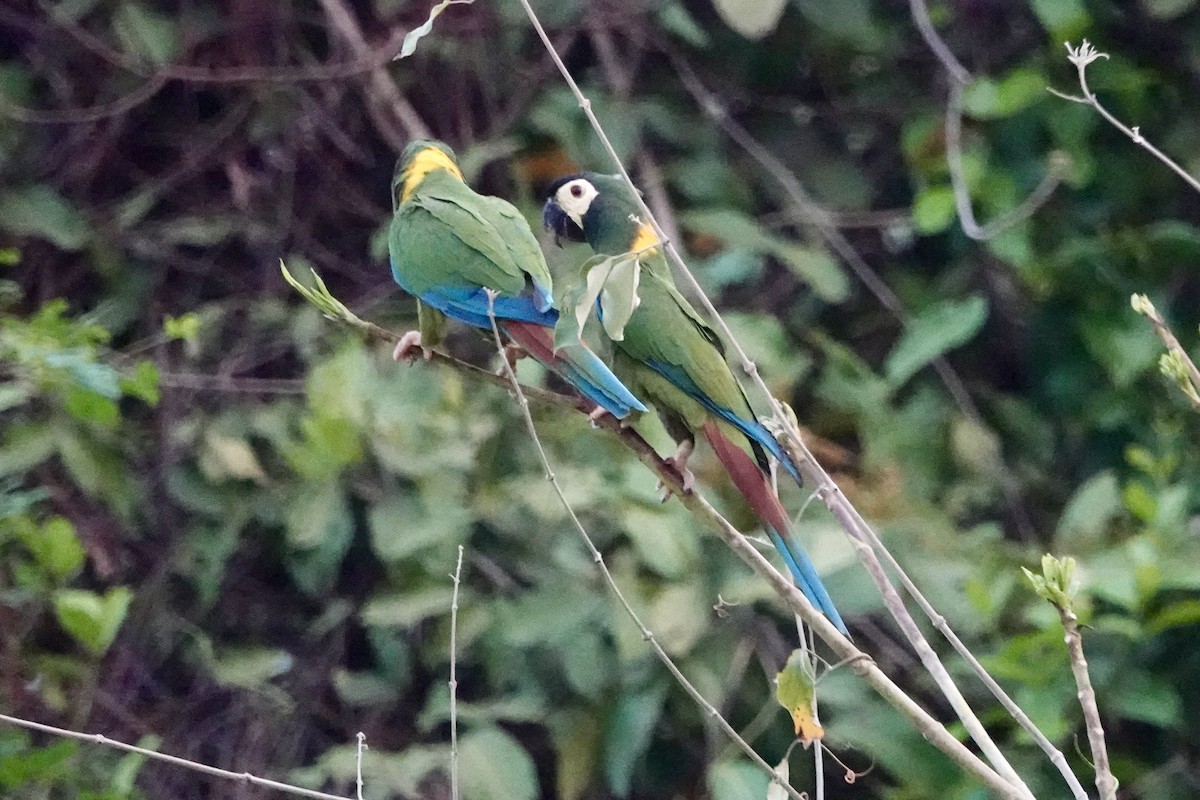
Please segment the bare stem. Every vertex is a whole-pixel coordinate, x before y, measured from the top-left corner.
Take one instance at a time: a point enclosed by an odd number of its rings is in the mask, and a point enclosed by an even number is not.
[[[1139,126],[1128,127],[1104,107],[1087,85],[1086,69],[1089,64],[1101,58],[1108,59],[1108,54],[1097,51],[1085,38],[1077,49],[1067,42],[1068,59],[1076,66],[1080,86],[1083,93],[1082,97],[1063,93],[1051,88],[1047,88],[1051,93],[1063,99],[1092,107],[1107,121],[1177,174],[1193,189],[1200,192],[1200,182],[1169,157],[1147,140],[1140,131]]]
[[[364,751],[368,749],[365,734],[361,731],[356,734],[357,743],[356,754],[356,778],[357,800],[364,800],[363,795],[363,791],[364,783],[362,775],[362,764]]]
[[[1065,632],[1065,642],[1068,650],[1072,672],[1078,689],[1077,695],[1083,712],[1087,735],[1096,773],[1096,784],[1101,800],[1115,800],[1118,784],[1110,769],[1104,733],[1084,651],[1077,616],[1069,606],[1059,607],[1061,621]]]
[[[248,773],[236,773],[186,759],[127,744],[99,734],[89,734],[42,724],[6,715],[0,713],[0,721],[28,729],[85,742],[102,745],[115,749],[138,754],[150,759],[161,761],[202,773],[242,783],[318,800],[355,800],[349,797],[321,792],[254,776]]]
[[[463,546],[459,544],[455,570],[452,576],[453,584],[451,611],[449,686],[450,698],[450,726],[451,738],[450,761],[451,787],[451,800],[459,800],[458,744],[457,727],[457,711],[456,642],[459,587],[464,550]]]

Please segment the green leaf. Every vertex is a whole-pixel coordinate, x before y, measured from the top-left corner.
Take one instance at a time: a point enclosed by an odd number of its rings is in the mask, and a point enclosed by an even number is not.
[[[1057,40],[1070,41],[1085,32],[1093,22],[1081,0],[1031,0],[1030,5],[1042,26]],[[1187,3],[1195,0],[1182,0]],[[1169,2],[1178,0],[1166,0]]]
[[[189,312],[176,317],[168,315],[163,318],[163,331],[168,338],[174,341],[182,340],[188,342],[194,341],[198,336],[201,324],[200,316],[195,313]]]
[[[159,381],[160,377],[158,369],[154,362],[147,360],[139,361],[132,371],[121,376],[119,383],[120,389],[125,395],[138,398],[151,406],[157,405],[160,398]]]
[[[1084,552],[1103,545],[1107,531],[1112,523],[1123,515],[1124,511],[1120,487],[1115,473],[1110,470],[1104,470],[1094,475],[1079,486],[1065,507],[1059,520],[1054,539],[1056,546],[1069,552]]]
[[[22,541],[33,555],[37,563],[53,578],[60,581],[73,575],[83,566],[86,554],[77,536],[73,525],[64,517],[54,517],[38,527],[30,527],[22,531]]]
[[[451,5],[460,4],[471,4],[475,0],[443,0],[432,8],[425,23],[409,32],[404,38],[400,52],[393,60],[405,58],[411,55],[415,50],[420,39],[429,34],[432,30],[435,19]]]
[[[733,758],[719,760],[710,766],[706,778],[709,794],[715,800],[765,800],[768,796],[769,776],[761,768],[745,759]]]
[[[909,324],[887,358],[884,371],[893,389],[899,388],[918,371],[939,356],[969,341],[978,333],[987,317],[988,309],[986,300],[976,293],[961,301],[946,300],[923,309]]]
[[[263,486],[269,481],[254,451],[244,439],[219,433],[210,429],[204,436],[204,445],[199,458],[199,467],[206,478],[213,482],[219,482],[229,478],[252,481]]]
[[[538,794],[537,774],[533,761],[529,754],[513,737],[496,727],[485,727],[462,736],[459,743],[459,765],[462,794],[465,800],[533,800]]]
[[[1046,97],[1047,78],[1038,71],[1028,68],[1018,68],[998,81],[987,78],[979,78],[965,88],[963,99],[964,112],[978,119],[996,119],[1011,116]]]
[[[847,274],[830,254],[821,249],[785,242],[776,242],[773,253],[784,262],[794,274],[810,286],[817,296],[829,303],[840,303],[847,299],[850,293],[850,282]]]
[[[402,592],[378,593],[371,597],[360,611],[360,618],[363,624],[370,627],[383,627],[408,628],[425,619],[435,616],[449,615],[453,594],[452,585],[430,587]]]
[[[58,621],[69,634],[95,656],[103,655],[114,640],[124,620],[133,594],[128,587],[118,586],[110,589],[103,595],[84,590],[72,589],[59,589],[54,593],[53,604]]]
[[[622,526],[633,543],[642,561],[665,578],[680,579],[695,569],[700,553],[694,522],[690,516],[682,518],[671,505],[654,508],[636,504],[629,504],[621,512]]]
[[[680,215],[680,223],[690,230],[711,236],[719,240],[731,251],[743,250],[756,254],[770,255],[786,264],[792,272],[809,284],[816,295],[827,302],[835,303],[844,300],[849,295],[849,281],[841,267],[824,251],[772,234],[748,215],[731,208],[717,207],[689,211]]]
[[[637,293],[641,267],[639,259],[628,254],[615,256],[593,256],[580,267],[583,279],[570,287],[560,298],[560,307],[572,311],[561,315],[555,329],[555,347],[560,348],[579,344],[582,332],[598,301],[603,309],[603,326],[608,336],[615,341],[622,341],[624,327],[641,301]]]
[[[783,670],[776,675],[776,699],[788,712],[793,720],[795,733],[806,747],[810,742],[822,739],[825,731],[817,722],[813,712],[815,697],[816,674],[814,665],[810,656],[805,650],[796,649],[790,655]]]
[[[664,6],[660,6],[658,13],[658,21],[664,30],[677,36],[691,46],[698,48],[705,48],[709,46],[711,41],[707,33],[696,21],[680,2],[671,2]]]
[[[397,490],[371,508],[368,518],[373,553],[386,564],[393,564],[428,549],[449,545],[466,540],[469,536],[472,517],[464,495],[454,498],[457,502],[430,503],[440,496],[431,488],[427,499],[425,491],[420,494]]]
[[[632,787],[634,770],[648,749],[661,713],[666,694],[665,684],[625,694],[619,701],[605,733],[604,771],[610,788],[614,794],[620,797],[628,796]]]
[[[262,647],[227,648],[218,652],[211,665],[212,676],[222,685],[252,689],[260,687],[274,678],[289,672],[294,665],[295,660],[288,652],[280,649]]]
[[[126,0],[117,11],[113,20],[114,31],[126,52],[144,63],[162,66],[171,62],[177,52],[178,46],[175,23],[168,17],[137,3]]]
[[[1183,15],[1195,7],[1197,0],[1142,0],[1150,16],[1164,20],[1171,20]],[[1044,3],[1050,0],[1043,0]]]
[[[62,250],[73,251],[81,249],[87,242],[91,234],[86,222],[79,212],[50,187],[40,184],[9,190],[0,195],[0,228],[18,236],[33,236],[47,240]]]
[[[920,191],[914,199],[912,209],[913,225],[919,233],[930,235],[946,230],[956,218],[956,209],[953,189],[949,186],[931,186]]]
[[[714,6],[725,23],[746,38],[756,40],[763,38],[775,29],[787,5],[787,0],[713,0]]]

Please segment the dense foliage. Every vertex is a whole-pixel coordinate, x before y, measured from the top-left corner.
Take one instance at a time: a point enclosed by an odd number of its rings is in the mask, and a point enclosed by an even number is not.
[[[612,168],[515,0],[449,7],[411,58],[391,63],[398,36],[424,22],[431,2],[15,1],[0,11],[0,710],[225,766],[343,792],[352,785],[355,731],[368,734],[367,796],[447,796],[450,577],[459,543],[466,546],[457,634],[461,763],[466,798],[764,797],[767,780],[733,749],[662,669],[610,595],[548,484],[508,394],[436,365],[403,366],[302,304],[279,278],[278,260],[315,267],[352,309],[397,331],[415,323],[415,305],[393,288],[383,255],[392,162],[407,139],[426,131],[455,145],[474,186],[516,201],[535,224],[543,186],[574,167]],[[962,155],[975,211],[984,223],[1011,210],[1054,168],[1066,180],[1031,217],[984,243],[963,235],[948,175],[944,110],[950,79],[918,34],[905,2],[794,0],[776,21],[755,0],[545,0],[538,12],[650,200],[669,199],[688,259],[777,394],[795,408],[816,450],[931,599],[1089,783],[1079,713],[1055,611],[1032,593],[1018,571],[1048,551],[1077,556],[1088,610],[1085,639],[1123,797],[1191,798],[1200,790],[1200,591],[1198,418],[1158,369],[1159,341],[1128,305],[1131,292],[1147,292],[1191,347],[1199,318],[1197,198],[1183,182],[1089,109],[1044,91],[1080,92],[1061,42],[1086,36],[1111,55],[1088,71],[1101,101],[1194,173],[1200,171],[1200,13],[1194,0],[1049,0],[935,3],[932,22],[975,79],[966,92]],[[773,764],[793,738],[770,685],[797,638],[783,605],[677,503],[658,504],[652,475],[580,415],[546,409],[535,414],[557,472],[620,583],[679,666]],[[853,769],[875,769],[850,787],[829,767],[828,797],[981,797],[981,791],[843,668],[819,684],[828,746]],[[230,788],[161,764],[0,727],[0,795],[25,798],[224,797]],[[901,643],[838,528],[813,503],[799,526],[859,644],[941,719],[951,714]],[[1039,798],[1067,796],[1058,775],[976,682],[966,690]],[[825,213],[901,303],[889,310],[823,238],[813,214]],[[776,159],[765,169],[705,110],[701,86]],[[459,331],[449,348],[482,364],[494,356],[487,340]],[[563,283],[586,254],[545,241]],[[812,787],[812,759],[797,750],[791,760],[795,785]],[[816,206],[800,207],[787,181],[797,179]]]

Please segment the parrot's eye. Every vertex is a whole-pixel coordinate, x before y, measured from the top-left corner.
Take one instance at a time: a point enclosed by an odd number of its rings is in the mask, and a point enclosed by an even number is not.
[[[582,188],[579,184],[575,184],[570,187],[570,192],[572,196],[578,198],[582,196],[583,192]]]

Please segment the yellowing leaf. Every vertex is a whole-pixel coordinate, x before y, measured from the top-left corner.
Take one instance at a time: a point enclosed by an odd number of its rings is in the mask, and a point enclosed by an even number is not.
[[[815,668],[806,651],[797,648],[791,654],[784,668],[776,677],[776,699],[792,716],[795,732],[805,746],[823,738],[824,730],[815,719],[813,711],[815,695]]]

